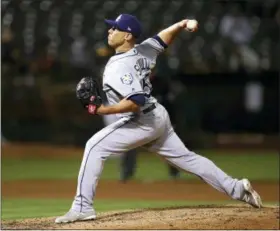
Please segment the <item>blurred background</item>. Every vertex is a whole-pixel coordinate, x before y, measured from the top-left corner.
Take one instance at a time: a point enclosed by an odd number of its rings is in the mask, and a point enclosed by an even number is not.
[[[9,141],[35,141],[62,144],[84,145],[85,140],[102,127],[102,118],[87,115],[75,97],[75,86],[82,76],[90,75],[99,78],[107,61],[113,53],[107,46],[106,36],[109,28],[104,24],[104,18],[115,18],[121,13],[130,13],[135,15],[142,21],[144,33],[139,42],[155,34],[164,28],[183,18],[196,18],[199,22],[199,29],[197,33],[181,33],[173,45],[158,58],[158,64],[153,78],[154,94],[168,109],[183,139],[198,142],[204,134],[208,135],[249,133],[254,134],[277,135],[279,131],[279,73],[280,6],[278,0],[257,1],[214,1],[182,0],[164,1],[108,0],[102,1],[88,0],[80,1],[68,0],[62,1],[40,0],[3,0],[1,2],[2,48],[2,136]],[[198,146],[202,147],[206,144],[204,139]]]
[[[280,40],[280,0],[229,1],[183,0],[63,0],[1,0],[1,7],[1,110],[1,167],[3,211],[3,219],[9,219],[39,216],[56,216],[68,209],[75,192],[77,177],[85,143],[91,136],[104,127],[104,118],[90,115],[83,109],[75,94],[76,85],[83,76],[101,77],[105,64],[113,53],[106,41],[108,28],[104,22],[105,18],[115,19],[121,13],[135,14],[142,22],[144,33],[138,42],[154,35],[161,30],[184,18],[197,19],[199,23],[199,29],[196,33],[182,32],[173,44],[158,58],[156,69],[152,79],[154,96],[167,108],[176,131],[189,148],[208,157],[229,174],[239,178],[246,177],[253,181],[265,202],[279,203],[279,76]],[[189,203],[205,203],[210,200],[229,200],[202,182],[205,187],[197,187],[188,180],[198,180],[195,176],[187,174],[180,176],[185,180],[184,184],[175,186],[168,182],[168,168],[157,157],[138,150],[142,154],[131,165],[138,170],[133,173],[136,180],[126,185],[118,185],[120,167],[118,158],[109,159],[105,166],[95,206],[98,211],[152,206],[155,200],[163,200],[153,206]],[[137,180],[148,182],[165,181],[146,185],[137,184]],[[128,198],[135,200],[129,203]],[[108,204],[107,198],[112,198]]]

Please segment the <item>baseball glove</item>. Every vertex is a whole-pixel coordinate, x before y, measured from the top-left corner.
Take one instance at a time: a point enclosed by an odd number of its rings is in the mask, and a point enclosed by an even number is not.
[[[91,77],[83,77],[77,85],[76,90],[76,95],[79,100],[84,108],[87,109],[90,114],[96,114],[96,112],[98,108],[102,103],[102,100],[100,92],[99,86],[96,80],[95,80]]]

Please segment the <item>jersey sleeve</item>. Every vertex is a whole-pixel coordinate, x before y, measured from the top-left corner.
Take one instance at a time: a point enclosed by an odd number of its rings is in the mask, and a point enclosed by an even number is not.
[[[112,69],[105,75],[110,75],[110,81],[108,81],[104,84],[108,87],[113,91],[123,98],[128,98],[132,96],[133,95],[144,94],[142,85],[137,77],[134,73],[129,71],[129,69],[121,68],[123,67],[119,65],[117,69]]]
[[[152,37],[147,39],[137,46],[136,48],[138,51],[139,52],[146,57],[147,57],[153,60],[154,58],[155,60],[160,53],[161,53],[168,47],[162,40],[158,35],[156,35]]]

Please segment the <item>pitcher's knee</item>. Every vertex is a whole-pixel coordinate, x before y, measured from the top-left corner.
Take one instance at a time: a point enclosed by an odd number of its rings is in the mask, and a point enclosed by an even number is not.
[[[86,152],[88,152],[93,155],[97,157],[98,158],[103,158],[101,159],[105,160],[112,154],[113,154],[107,147],[103,145],[99,142],[94,141],[94,140],[91,139],[87,141],[86,146]]]
[[[98,149],[100,149],[98,146],[99,141],[94,137],[96,136],[91,137],[86,143],[85,148],[85,150],[88,152],[97,152]]]
[[[93,145],[94,145],[91,139],[90,139],[86,142],[85,149],[85,150],[89,150],[88,151],[92,149]]]

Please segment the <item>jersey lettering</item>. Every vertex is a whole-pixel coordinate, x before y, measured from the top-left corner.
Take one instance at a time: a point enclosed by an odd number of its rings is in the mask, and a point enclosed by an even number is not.
[[[152,88],[152,83],[151,85],[150,81],[149,77],[150,79],[150,74],[147,74],[142,80],[143,92],[144,90],[145,96],[149,98],[151,96]]]
[[[143,85],[143,90],[145,94],[145,96],[149,98],[151,94],[152,90],[152,84],[151,84],[149,79],[151,72],[150,66],[148,61],[147,58],[139,58],[136,62],[135,66],[134,64],[134,69],[136,70],[138,75],[139,75],[142,80],[141,81],[142,87]]]
[[[138,75],[142,76],[144,74],[145,76],[145,72],[149,71],[150,68],[148,62],[146,58],[141,58],[137,60],[135,65],[134,66],[135,70],[136,70]]]

